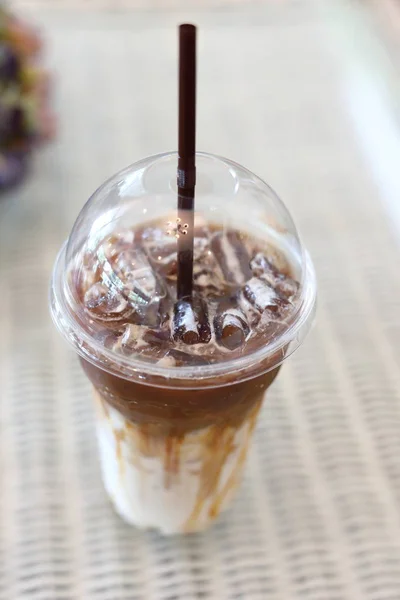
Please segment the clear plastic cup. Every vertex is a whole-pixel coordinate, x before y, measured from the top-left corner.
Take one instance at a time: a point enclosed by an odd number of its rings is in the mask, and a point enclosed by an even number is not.
[[[196,154],[197,172],[195,225],[212,227],[223,236],[232,231],[241,231],[250,239],[262,240],[277,268],[288,269],[299,285],[289,307],[271,335],[266,334],[253,350],[226,352],[209,361],[180,362],[169,357],[142,355],[139,346],[132,352],[121,351],[121,342],[115,343],[115,324],[119,319],[132,321],[132,312],[143,320],[153,319],[169,292],[153,280],[142,263],[130,276],[128,289],[115,260],[117,244],[134,249],[140,232],[154,219],[165,226],[165,234],[179,235],[184,224],[176,221],[177,190],[176,181],[177,153],[168,153],[144,159],[120,172],[104,183],[86,203],[56,261],[51,286],[51,311],[55,324],[78,353],[83,367],[93,386],[97,409],[97,430],[104,485],[117,511],[127,522],[142,528],[155,528],[166,534],[181,533],[201,530],[208,526],[228,504],[239,484],[256,421],[266,391],[276,376],[282,363],[302,342],[311,325],[315,311],[316,283],[312,262],[300,239],[288,210],[268,185],[243,167],[226,159],[203,153]],[[85,281],[92,278],[113,300],[112,321],[98,321],[85,306],[78,284],[83,277]],[[234,265],[242,258],[231,245],[224,257]],[[127,325],[135,344],[142,339],[134,337],[142,326]],[[211,262],[210,281],[214,279]],[[202,242],[208,249],[209,238]],[[214,254],[207,250],[212,261]]]

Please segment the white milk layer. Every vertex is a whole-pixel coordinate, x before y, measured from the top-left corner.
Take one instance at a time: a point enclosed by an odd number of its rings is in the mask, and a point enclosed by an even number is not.
[[[149,426],[138,426],[129,421],[94,392],[98,409],[97,432],[104,485],[119,515],[127,522],[141,528],[155,528],[165,534],[172,534],[203,530],[226,507],[239,483],[260,404],[255,405],[239,428],[225,425],[211,426],[179,437],[163,436]]]

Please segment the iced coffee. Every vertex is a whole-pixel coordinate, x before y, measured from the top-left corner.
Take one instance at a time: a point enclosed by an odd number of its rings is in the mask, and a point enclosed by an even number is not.
[[[117,511],[127,522],[143,528],[154,527],[165,533],[202,531],[228,504],[240,482],[257,417],[266,392],[276,376],[283,361],[299,343],[313,313],[315,290],[312,268],[296,236],[277,223],[270,206],[265,224],[247,222],[246,211],[252,211],[239,203],[229,216],[222,208],[229,195],[220,204],[207,186],[195,217],[193,236],[193,292],[190,298],[177,298],[177,246],[180,236],[186,235],[186,223],[167,207],[169,191],[157,197],[158,185],[139,197],[131,197],[138,183],[134,181],[128,198],[112,209],[98,208],[111,189],[101,189],[86,211],[96,206],[97,219],[84,213],[78,220],[67,251],[61,254],[54,275],[52,306],[56,323],[78,351],[83,368],[93,386],[97,415],[97,431],[104,484]],[[255,178],[256,206],[263,197],[261,182]],[[150,169],[161,169],[166,157],[154,157]],[[219,166],[224,174],[240,167],[226,162]],[[130,178],[126,175],[112,183],[114,191]],[[298,253],[280,241],[280,236],[293,241]],[[220,159],[203,157],[205,173],[208,162]],[[149,218],[151,204],[159,215]],[[142,173],[142,182],[150,183]]]

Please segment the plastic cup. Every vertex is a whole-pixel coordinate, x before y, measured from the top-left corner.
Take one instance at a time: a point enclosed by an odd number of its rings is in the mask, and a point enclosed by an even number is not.
[[[103,240],[112,239],[114,244],[130,231],[153,219],[161,219],[169,228],[176,212],[176,152],[146,158],[120,172],[104,183],[86,203],[56,261],[51,286],[51,311],[55,323],[65,338],[72,344],[93,387],[97,411],[97,432],[104,485],[117,511],[125,521],[141,528],[155,528],[166,534],[182,533],[203,530],[226,508],[240,482],[254,428],[266,391],[276,377],[281,365],[302,342],[311,325],[315,311],[316,281],[310,257],[301,242],[289,212],[271,188],[248,170],[226,159],[203,153],[197,155],[196,217],[225,231],[235,228],[266,243],[271,253],[284,258],[300,286],[292,302],[290,313],[274,335],[266,338],[253,352],[228,358],[212,364],[174,366],[167,360],[151,360],[138,354],[124,355],[109,346],[104,330],[100,331],[85,311],[74,287],[74,278],[84,262],[83,252],[91,252],[96,258],[96,277],[101,276],[102,285],[118,287],[119,280],[106,256]],[[159,299],[160,291],[154,291],[146,309]]]

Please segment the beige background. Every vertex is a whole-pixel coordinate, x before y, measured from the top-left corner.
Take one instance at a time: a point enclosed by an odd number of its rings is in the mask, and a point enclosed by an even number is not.
[[[305,344],[285,366],[263,409],[244,484],[236,502],[209,532],[184,538],[165,539],[127,527],[113,512],[101,485],[89,388],[74,355],[51,325],[47,305],[48,286],[55,255],[87,197],[108,175],[144,155],[174,148],[176,137],[176,22],[186,19],[189,13],[100,15],[92,12],[39,11],[36,18],[46,31],[49,61],[56,75],[54,103],[59,116],[59,138],[37,156],[31,178],[24,187],[0,199],[0,387],[1,409],[0,456],[0,600],[149,600],[397,600],[400,596],[400,313],[398,179],[399,134],[396,110],[398,81],[389,60],[368,26],[346,10],[330,13],[273,6],[226,12],[190,12],[200,30],[198,148],[232,157],[263,176],[286,201],[315,260],[319,283],[318,321]]]

